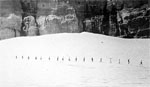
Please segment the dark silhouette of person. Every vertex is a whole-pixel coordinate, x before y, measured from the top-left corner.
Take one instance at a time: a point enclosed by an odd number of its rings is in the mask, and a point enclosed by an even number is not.
[[[102,62],[102,58],[100,58],[100,62]]]
[[[140,64],[143,65],[143,61],[141,60]]]
[[[93,57],[92,59],[91,57],[92,63],[94,61]]]
[[[128,64],[130,64],[130,59],[128,59]]]
[[[110,63],[112,63],[112,58],[110,58]]]
[[[76,56],[75,61],[77,61],[77,57]]]
[[[85,56],[83,59],[83,62],[85,62]]]
[[[59,61],[59,57],[57,57],[57,61]]]

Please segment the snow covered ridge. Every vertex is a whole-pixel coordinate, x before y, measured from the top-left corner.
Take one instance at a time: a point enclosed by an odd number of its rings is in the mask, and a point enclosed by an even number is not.
[[[82,59],[85,57],[90,59],[92,58],[96,58],[94,59],[98,60],[101,58],[107,59],[108,61],[106,62],[110,61],[110,58],[114,59],[117,64],[119,60],[125,60],[127,65],[127,61],[130,60],[133,62],[136,62],[135,65],[139,65],[142,60],[145,66],[149,66],[149,60],[148,62],[150,55],[149,56],[150,50],[150,39],[126,39],[118,38],[107,36],[96,34],[88,33],[84,32],[84,33],[73,33],[67,34],[69,33],[56,34],[46,35],[35,37],[20,37],[7,40],[0,41],[0,45],[1,51],[3,54],[8,54],[8,52],[7,51],[13,50],[11,53],[14,57],[19,56],[17,57],[22,56],[29,57],[27,56],[34,57],[39,57],[44,56],[47,58],[50,56],[55,58],[59,57],[63,57],[67,58],[71,57],[73,58],[78,57]]]
[[[101,35],[89,33],[84,32],[80,34],[77,33],[71,34],[66,33],[58,34],[45,35],[36,37],[21,37],[0,41],[0,87],[96,87],[94,86],[101,87],[150,87],[149,79],[150,81],[150,54],[149,56],[150,50],[150,44],[149,46],[150,40],[148,39],[125,39],[117,38]]]

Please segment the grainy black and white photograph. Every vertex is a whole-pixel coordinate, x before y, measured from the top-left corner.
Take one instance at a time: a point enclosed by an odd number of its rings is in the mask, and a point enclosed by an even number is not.
[[[0,0],[0,87],[150,87],[150,0]]]

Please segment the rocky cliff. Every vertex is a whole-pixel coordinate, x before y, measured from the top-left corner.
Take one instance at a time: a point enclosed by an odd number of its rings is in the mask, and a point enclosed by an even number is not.
[[[20,36],[28,36],[48,34],[55,33],[62,33],[66,32],[71,33],[75,33],[89,30],[90,32],[97,33],[107,34],[110,30],[110,28],[109,27],[107,31],[107,27],[111,24],[105,24],[105,22],[108,23],[110,14],[113,14],[112,6],[111,5],[110,0],[0,0],[0,30],[1,34],[0,39],[11,37]],[[149,1],[147,0],[113,0],[111,1],[116,3],[114,7],[119,11],[123,9],[123,7],[135,9],[136,8],[141,8],[144,4],[148,5]],[[90,21],[90,26],[85,26],[88,24],[83,24],[88,20]],[[12,32],[5,35],[4,32],[6,33],[8,32]],[[100,18],[100,16],[104,16],[104,18]],[[147,20],[150,17],[146,17]],[[136,20],[135,22],[130,21],[135,24]],[[105,25],[108,25],[106,28]],[[136,26],[131,26],[134,27],[138,27]],[[115,12],[115,16],[117,15]],[[117,20],[116,17],[115,20]]]

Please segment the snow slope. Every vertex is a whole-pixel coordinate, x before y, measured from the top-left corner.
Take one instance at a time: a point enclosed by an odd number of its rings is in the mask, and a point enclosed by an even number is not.
[[[150,45],[150,39],[124,39],[95,34],[89,33],[84,33],[78,34],[77,33],[71,34],[66,34],[68,33],[59,34],[45,35],[37,37],[20,37],[7,40],[0,41],[0,87],[134,87],[150,87]],[[130,62],[128,65],[128,61]]]

